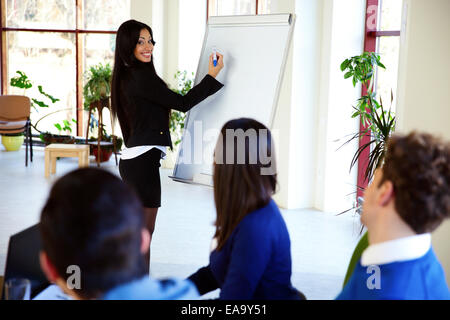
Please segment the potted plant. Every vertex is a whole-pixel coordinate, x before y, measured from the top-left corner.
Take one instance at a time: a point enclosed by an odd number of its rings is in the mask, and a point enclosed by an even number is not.
[[[359,117],[365,129],[352,134],[350,138],[345,141],[341,147],[356,139],[360,140],[367,135],[370,137],[369,141],[358,147],[350,163],[350,171],[358,161],[363,151],[369,148],[368,164],[364,174],[364,181],[370,182],[376,169],[382,165],[387,142],[391,134],[395,131],[396,121],[395,114],[391,110],[393,99],[393,94],[391,89],[391,106],[386,111],[381,97],[377,101],[376,94],[373,89],[374,83],[374,68],[377,66],[386,69],[380,60],[380,56],[376,53],[370,52],[365,52],[361,55],[352,57],[344,60],[341,64],[340,68],[342,72],[345,72],[344,77],[346,79],[351,77],[354,88],[360,82],[367,93],[357,100],[357,105],[353,107],[354,111],[352,118]],[[359,214],[362,204],[362,199],[358,199],[357,203],[351,208],[339,214],[342,214],[351,210],[356,210]],[[361,186],[356,186],[360,191],[365,189]]]
[[[103,125],[102,130],[102,136],[101,134],[102,139],[100,143],[100,150],[97,145],[98,141],[98,138],[91,136],[88,141],[90,148],[90,154],[94,155],[96,161],[101,162],[109,161],[110,158],[113,152],[118,152],[121,150],[123,143],[123,138],[113,135],[108,135]],[[98,121],[94,118],[91,123],[95,126],[94,124],[98,124]]]
[[[38,129],[38,123],[49,116],[63,111],[72,110],[71,108],[65,108],[49,113],[38,119],[35,123],[31,123],[31,125],[39,134],[40,139],[47,145],[53,143],[74,143],[75,139],[76,138],[71,135],[61,133],[72,133],[71,124],[68,120],[63,120],[62,124],[56,123],[54,125],[57,130],[58,128],[58,135],[47,131],[44,132]],[[42,86],[38,85],[37,87],[39,95],[35,97],[30,97],[32,107],[31,112],[39,113],[42,108],[48,108],[60,100],[45,92]],[[23,96],[33,87],[33,83],[23,71],[16,71],[17,76],[12,78],[11,77],[10,85],[23,90]],[[73,118],[71,122],[76,122]],[[23,143],[23,138],[19,137]]]
[[[340,67],[341,71],[345,72],[344,79],[352,77],[353,86],[360,82],[366,90],[367,94],[358,99],[356,107],[353,105],[354,112],[351,118],[360,117],[361,122],[366,129],[356,133],[343,144],[347,144],[355,139],[361,140],[367,133],[370,137],[370,141],[360,146],[354,155],[350,165],[350,169],[357,163],[362,152],[368,148],[370,149],[368,164],[364,176],[367,181],[371,181],[375,169],[381,166],[384,158],[386,144],[391,134],[395,131],[396,119],[390,107],[388,111],[383,105],[382,98],[378,101],[373,88],[374,84],[374,67],[377,66],[385,69],[385,67],[380,61],[380,56],[372,52],[365,52],[361,55],[352,57],[343,61]],[[393,94],[391,89],[391,107],[393,100]]]
[[[100,63],[99,65],[91,66],[85,76],[85,84],[83,88],[84,106],[85,110],[89,111],[88,120],[89,118],[86,135],[86,140],[91,146],[91,153],[95,155],[97,163],[109,160],[109,158],[117,145],[116,142],[116,136],[110,136],[106,134],[105,126],[103,122],[102,112],[104,107],[110,109],[111,82],[112,74],[112,70],[109,64],[104,65]],[[94,129],[97,128],[97,138],[92,137],[88,140],[89,131]],[[93,115],[94,111],[98,111],[99,116],[97,121]],[[92,146],[96,144],[96,148],[92,148]]]
[[[55,98],[44,91],[42,86],[38,85],[39,96],[34,98],[30,96],[31,107],[32,107],[31,111],[39,112],[39,108],[48,108],[50,104],[56,103],[60,99]],[[14,151],[19,150],[24,141],[24,133],[9,133],[7,134],[2,134],[2,143],[7,151]],[[23,89],[23,95],[25,95],[29,89],[33,87],[33,84],[26,74],[22,71],[16,71],[17,75],[10,80],[10,85],[19,89]],[[34,124],[32,122],[31,126],[37,130]]]
[[[174,110],[171,110],[169,121],[169,128],[173,145],[173,149],[169,149],[167,153],[166,158],[162,163],[163,168],[173,168],[175,164],[177,154],[179,145],[181,141],[182,133],[183,128],[184,130],[184,123],[186,118],[186,114],[182,112]],[[192,87],[193,83],[194,73],[189,74],[186,70],[182,72],[178,70],[174,76],[177,80],[178,88],[171,88],[171,90],[177,93],[182,95],[186,95]]]
[[[53,105],[61,99],[56,98],[49,94],[44,91],[42,85],[37,86],[39,92],[39,96],[35,97],[30,97],[32,110],[30,110],[38,113],[40,108],[48,108]],[[23,95],[26,95],[27,91],[33,87],[32,81],[28,77],[24,72],[20,71],[16,71],[17,76],[10,79],[10,85],[17,88],[23,89]],[[41,131],[37,129],[35,124],[31,123],[31,125],[36,131],[41,132]],[[40,119],[36,122],[38,122],[42,119]]]
[[[86,82],[83,88],[84,106],[85,110],[95,109],[100,101],[109,100],[111,92],[111,84],[112,70],[110,64],[103,65],[102,63],[97,64],[99,65],[91,66],[88,71],[85,75]]]
[[[75,143],[75,137],[68,133],[72,133],[72,129],[71,127],[72,123],[76,123],[78,122],[74,119],[73,118],[71,123],[67,120],[63,120],[62,123],[54,123],[54,127],[58,130],[58,134],[53,134],[47,131],[48,132],[41,132],[40,135],[40,139],[45,143],[43,144],[48,145],[54,143],[62,143],[71,144]],[[66,132],[69,134],[60,134],[64,132]]]
[[[344,145],[356,139],[361,140],[364,136],[369,135],[369,141],[359,146],[352,159],[350,166],[350,170],[358,161],[363,151],[369,149],[368,165],[364,173],[365,181],[370,182],[376,169],[382,166],[385,154],[388,139],[395,130],[396,122],[396,118],[394,114],[391,110],[393,99],[393,94],[391,89],[391,105],[388,110],[383,106],[383,102],[381,97],[377,100],[374,90],[374,68],[377,66],[386,69],[380,60],[380,56],[376,53],[370,52],[365,52],[361,55],[352,57],[343,61],[340,67],[341,71],[345,72],[344,79],[352,78],[353,87],[360,82],[367,93],[357,100],[357,105],[353,107],[354,111],[352,118],[360,116],[360,120],[366,129],[359,131],[351,136],[344,144]],[[361,238],[355,249],[348,267],[344,282],[344,287],[349,279],[362,253],[368,245],[368,236],[367,231]],[[359,198],[354,207],[340,213],[341,214],[355,209],[357,213],[361,215],[363,198]],[[356,187],[360,189],[365,189],[361,186]],[[361,226],[361,233],[365,227]]]
[[[24,136],[23,132],[21,133],[2,133],[1,135],[1,139],[2,143],[6,150],[7,151],[15,151],[19,150],[22,145],[24,141]]]

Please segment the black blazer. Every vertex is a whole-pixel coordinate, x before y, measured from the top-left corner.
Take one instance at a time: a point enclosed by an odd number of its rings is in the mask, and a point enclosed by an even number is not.
[[[184,96],[178,94],[169,89],[165,83],[149,68],[141,63],[134,67],[130,68],[125,87],[125,91],[127,102],[135,111],[133,119],[130,119],[131,131],[129,136],[125,143],[127,148],[143,145],[159,145],[172,147],[172,143],[169,130],[169,117],[170,109],[186,112],[204,99],[220,90],[224,86],[211,75],[206,75],[199,84],[195,86]]]

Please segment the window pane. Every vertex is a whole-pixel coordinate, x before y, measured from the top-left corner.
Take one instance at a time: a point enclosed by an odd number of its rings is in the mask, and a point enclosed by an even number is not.
[[[256,0],[209,0],[209,16],[214,16],[235,15],[254,15],[256,12]]]
[[[117,0],[113,1],[109,0],[83,0],[84,16],[84,28],[89,30],[107,30],[116,31],[122,22],[130,19],[131,12],[130,5],[130,0]]]
[[[91,66],[96,65],[99,63],[105,64],[109,62],[112,67],[114,58],[115,42],[116,34],[83,34],[84,42],[84,49],[85,53],[83,57],[84,59],[83,63],[86,70]]]
[[[76,80],[75,47],[75,35],[66,33],[10,32],[6,33],[8,53],[7,58],[8,79],[17,76],[16,71],[23,71],[33,83],[33,87],[25,91],[11,86],[8,80],[8,94],[15,94],[24,95],[46,102],[51,107],[47,108],[37,107],[37,111],[32,108],[31,115],[31,120],[34,125],[43,116],[59,110],[65,110],[48,116],[38,123],[37,128],[42,132],[48,131],[59,134],[53,123],[60,123],[64,120],[76,119],[76,105],[75,84]],[[52,105],[49,100],[39,93],[38,85],[42,86],[43,91],[61,100]],[[76,127],[73,123],[72,128],[74,136],[76,133]]]
[[[258,14],[270,14],[271,12],[271,6],[272,6],[274,1],[272,0],[259,0],[258,3]]]
[[[397,81],[399,57],[399,47],[400,37],[380,37],[378,41],[378,51],[381,58],[381,62],[385,65],[386,69],[378,68],[377,73],[377,82],[376,90],[377,96],[382,98],[384,108],[388,110],[391,105],[391,88],[394,96],[394,100],[392,104],[392,110],[395,111],[396,97]]]
[[[75,29],[75,0],[70,0],[6,0],[6,26],[9,27],[31,28],[42,29]]]
[[[88,71],[90,67],[97,65],[101,63],[105,66],[108,62],[113,68],[114,58],[115,42],[116,34],[84,34],[83,37],[84,49],[83,62],[84,70]],[[104,109],[103,114],[103,123],[108,134],[112,134],[110,113]],[[83,125],[83,134],[84,136],[87,123],[88,114],[86,111],[83,119],[85,119]],[[115,134],[120,133],[120,128],[116,124],[115,129]],[[97,130],[95,129],[90,134],[90,136],[97,136]],[[98,114],[96,112],[94,117],[98,118]],[[83,77],[85,82],[85,77]]]
[[[400,30],[401,28],[402,3],[402,0],[381,0],[380,3],[381,9],[381,13],[379,23],[379,30],[385,31]]]

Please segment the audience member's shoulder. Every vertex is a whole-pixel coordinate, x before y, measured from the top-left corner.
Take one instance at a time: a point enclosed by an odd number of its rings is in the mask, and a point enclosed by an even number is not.
[[[162,299],[167,300],[189,300],[198,299],[199,295],[195,285],[189,280],[173,278],[167,278],[169,279],[157,280],[160,287],[160,290],[163,295]]]
[[[184,280],[175,278],[170,278],[162,280],[157,280],[146,276],[140,279],[117,287],[111,290],[105,295],[103,299],[108,300],[189,300],[198,299],[199,294],[193,283],[188,280]]]
[[[270,228],[270,224],[274,221],[280,220],[281,216],[279,209],[275,202],[271,199],[265,206],[254,211],[246,215],[244,219],[242,220],[242,224],[256,224],[262,227],[266,226],[264,227]]]

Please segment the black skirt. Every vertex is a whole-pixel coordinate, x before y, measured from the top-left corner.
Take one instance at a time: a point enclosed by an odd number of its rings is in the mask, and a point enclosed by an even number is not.
[[[143,154],[142,154],[135,158],[129,159],[121,159],[119,165],[119,170],[122,180],[128,185],[133,188],[138,195],[142,202],[144,207],[149,208],[159,208],[161,205],[161,189],[160,174],[159,170],[162,151],[157,148],[153,148]]]

